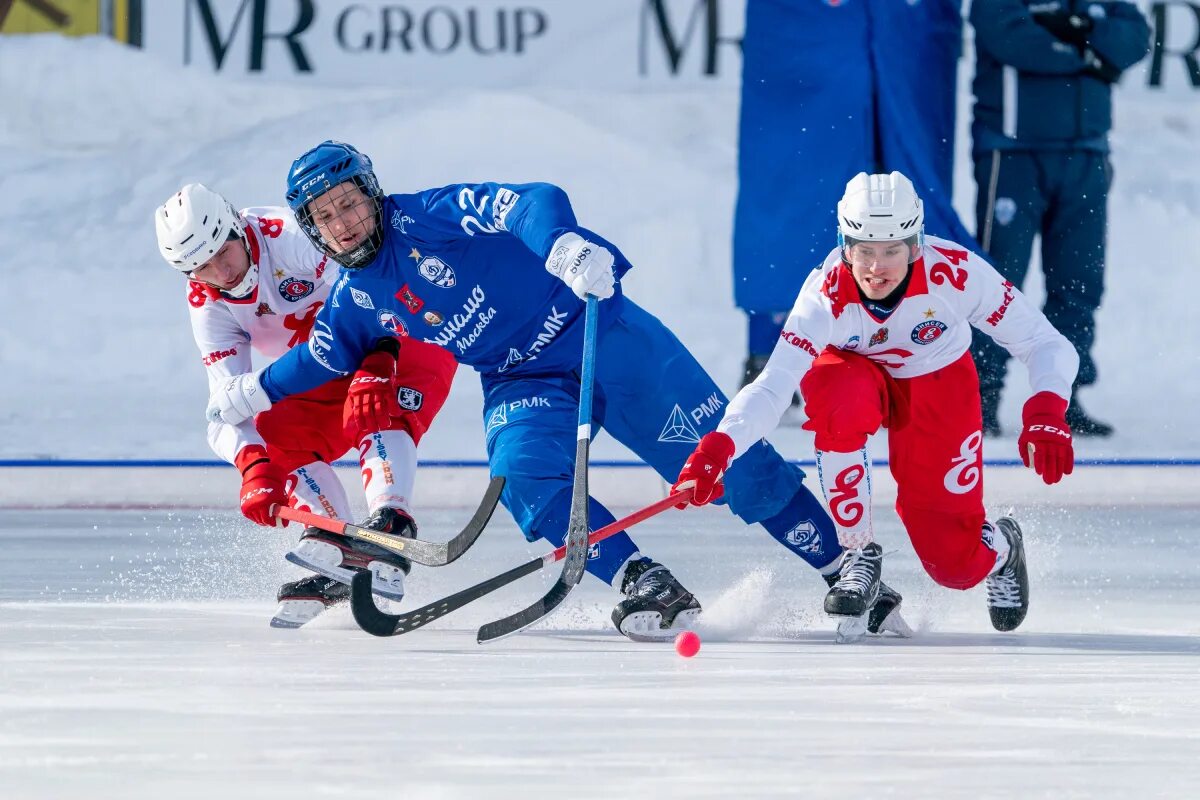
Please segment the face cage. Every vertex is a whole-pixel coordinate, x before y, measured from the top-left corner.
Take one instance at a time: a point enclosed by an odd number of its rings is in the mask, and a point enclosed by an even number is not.
[[[913,235],[900,239],[857,239],[845,236],[843,232],[839,229],[837,234],[840,253],[843,263],[849,267],[851,263],[848,251],[853,245],[861,243],[886,243],[900,240],[909,246],[910,253],[909,264],[914,264],[919,257],[924,245],[923,229]],[[916,255],[912,255],[916,246]]]
[[[374,230],[361,244],[351,251],[336,253],[329,246],[312,219],[311,208],[312,201],[326,193],[329,189],[316,195],[309,195],[307,201],[296,214],[297,221],[311,242],[339,264],[346,269],[359,269],[371,264],[382,245],[383,233],[381,198],[377,183],[374,179],[366,180],[361,176],[354,176],[351,180],[371,201],[373,208],[372,213],[375,221]]]

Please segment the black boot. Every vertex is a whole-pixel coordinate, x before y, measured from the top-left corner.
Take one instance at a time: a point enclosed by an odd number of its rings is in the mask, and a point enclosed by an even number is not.
[[[880,591],[882,563],[882,550],[877,543],[872,542],[860,550],[847,550],[843,555],[843,560],[836,578],[824,601],[824,611],[831,616],[863,617],[877,601]]]
[[[990,618],[994,628],[999,631],[1011,631],[1020,626],[1026,616],[1029,605],[1029,579],[1024,551],[1022,530],[1012,517],[1001,517],[989,532],[985,526],[984,537],[987,543],[992,536],[1002,535],[1008,540],[1010,550],[1004,565],[996,572],[986,578],[987,600]]]
[[[278,590],[277,598],[280,605],[270,623],[272,627],[285,628],[299,628],[332,606],[345,601],[349,598],[349,587],[323,575],[314,575],[284,584]]]
[[[1073,435],[1084,437],[1092,437],[1103,438],[1111,436],[1114,432],[1113,426],[1090,417],[1082,408],[1076,395],[1074,393],[1065,416],[1066,421],[1071,430]]]
[[[622,591],[627,595],[612,612],[612,621],[621,633],[636,641],[662,641],[672,639],[679,631],[689,628],[701,611],[701,606],[692,594],[683,587],[666,567],[647,558],[629,563],[622,581]]]

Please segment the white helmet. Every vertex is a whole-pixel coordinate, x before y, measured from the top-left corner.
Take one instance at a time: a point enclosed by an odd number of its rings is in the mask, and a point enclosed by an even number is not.
[[[837,207],[839,241],[844,249],[855,241],[894,241],[917,237],[916,243],[920,243],[923,226],[923,205],[910,180],[899,172],[869,175],[865,172],[858,174],[848,182],[844,195]]]
[[[155,211],[155,225],[160,254],[173,268],[187,275],[204,265],[229,239],[232,234],[237,234],[244,241],[245,224],[232,205],[221,195],[198,183],[192,183],[185,186]],[[234,297],[241,297],[252,291],[257,279],[257,267],[252,261],[242,282],[225,292]]]

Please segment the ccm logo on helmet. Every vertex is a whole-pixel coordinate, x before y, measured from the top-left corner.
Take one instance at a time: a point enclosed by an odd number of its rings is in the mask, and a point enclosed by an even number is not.
[[[302,192],[307,190],[315,184],[325,179],[325,174],[324,172],[320,174],[301,185],[300,190]]]
[[[202,361],[205,366],[210,366],[227,357],[238,354],[236,348],[232,348],[227,350],[220,350],[211,352],[202,358]]]

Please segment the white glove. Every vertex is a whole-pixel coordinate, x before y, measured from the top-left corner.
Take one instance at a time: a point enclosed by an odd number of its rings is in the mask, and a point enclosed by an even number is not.
[[[269,409],[272,404],[260,381],[261,370],[230,377],[219,384],[210,396],[206,411],[206,417],[211,422],[222,422],[235,425],[252,418],[258,414]]]
[[[564,281],[579,298],[584,299],[591,293],[601,300],[611,297],[614,291],[615,277],[613,272],[614,258],[611,252],[601,245],[586,240],[575,233],[565,233],[555,241],[545,264],[547,271]]]

